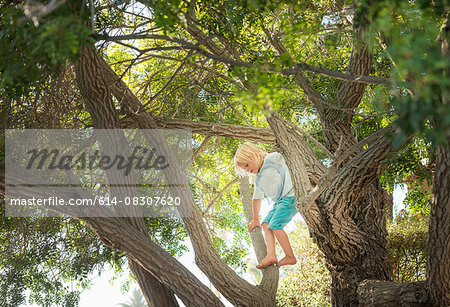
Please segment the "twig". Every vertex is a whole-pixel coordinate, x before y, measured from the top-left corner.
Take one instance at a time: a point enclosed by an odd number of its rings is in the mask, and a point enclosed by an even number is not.
[[[93,1],[94,0],[89,0],[90,12],[90,17],[91,27],[92,33],[95,33],[95,7]]]
[[[277,65],[269,64],[261,66],[260,69],[265,72],[280,73],[284,75],[295,75],[302,71],[307,71],[330,77],[337,79],[361,83],[385,84],[389,83],[389,79],[372,76],[354,75],[340,72],[307,64],[303,62],[297,63],[295,67],[280,70]],[[233,60],[224,56],[220,56],[209,52],[200,47],[182,39],[162,35],[147,34],[143,35],[128,35],[109,37],[100,37],[108,41],[116,41],[134,39],[155,39],[171,41],[181,44],[184,48],[197,51],[198,53],[211,59],[229,65],[239,67],[245,67],[249,68],[254,67],[254,64],[242,61]]]
[[[209,210],[217,201],[226,190],[232,185],[238,181],[238,177],[236,177],[223,188],[210,203],[203,213],[202,212],[203,217]]]
[[[144,110],[147,106],[161,94],[169,85],[174,79],[177,74],[179,73],[186,63],[187,59],[192,56],[193,51],[191,49],[188,54],[183,60],[182,62],[165,85],[154,95],[149,99],[149,101],[142,105],[141,109],[140,111]]]
[[[203,142],[202,143],[193,154],[191,158],[184,166],[183,168],[186,169],[189,165],[193,163],[193,162],[196,158],[203,150],[203,149],[206,145],[212,138],[212,136],[206,136]]]

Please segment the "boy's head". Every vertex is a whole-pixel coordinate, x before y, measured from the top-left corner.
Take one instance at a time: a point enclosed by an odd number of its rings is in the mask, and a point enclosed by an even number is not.
[[[236,172],[241,176],[244,176],[249,174],[254,174],[258,173],[264,161],[264,159],[268,153],[253,144],[249,142],[246,142],[238,148],[234,157],[234,164]]]

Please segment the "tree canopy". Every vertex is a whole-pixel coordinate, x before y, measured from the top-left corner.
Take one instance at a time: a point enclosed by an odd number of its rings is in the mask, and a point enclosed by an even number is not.
[[[325,256],[326,264],[332,275],[332,305],[357,305],[357,287],[363,279],[389,280],[392,274],[386,248],[385,210],[387,206],[381,185],[391,191],[396,183],[407,182],[410,189],[408,203],[413,212],[430,211],[432,176],[448,141],[450,118],[448,69],[450,61],[441,44],[448,39],[446,26],[449,3],[445,1],[356,1],[336,0],[296,1],[234,0],[212,1],[70,1],[0,1],[0,89],[2,129],[75,129],[104,128],[191,129],[193,133],[193,163],[189,175],[190,194],[183,199],[196,209],[192,219],[147,218],[142,221],[105,219],[62,220],[2,217],[2,235],[5,250],[0,269],[6,273],[0,288],[12,306],[23,301],[24,285],[31,289],[37,303],[76,305],[77,295],[54,283],[39,297],[40,285],[51,283],[51,271],[66,279],[79,279],[81,286],[85,275],[106,262],[120,263],[126,256],[149,304],[161,293],[161,300],[169,302],[175,293],[187,305],[193,305],[196,299],[219,305],[214,295],[201,287],[171,256],[179,256],[185,249],[182,242],[188,235],[193,244],[197,263],[220,292],[235,305],[273,304],[279,272],[269,267],[258,288],[232,274],[246,269],[247,246],[252,242],[259,258],[264,247],[258,243],[262,235],[256,230],[247,235],[244,216],[249,206],[248,182],[237,179],[232,166],[232,155],[243,139],[258,142],[268,150],[282,152],[293,175],[297,208],[305,219],[310,233]],[[171,272],[183,272],[186,279],[170,276],[170,271],[153,261],[166,257]],[[144,243],[147,255],[139,254],[130,244]],[[99,112],[100,100],[108,100],[113,107]],[[188,299],[188,287],[198,290],[195,297]],[[26,233],[35,243],[23,245]],[[113,231],[121,231],[124,237],[113,239]],[[165,291],[151,289],[149,280]],[[101,126],[108,117],[114,119],[106,126]],[[3,149],[0,156],[3,169],[5,153]],[[440,208],[446,208],[446,199],[441,200]],[[248,297],[238,297],[238,288]]]

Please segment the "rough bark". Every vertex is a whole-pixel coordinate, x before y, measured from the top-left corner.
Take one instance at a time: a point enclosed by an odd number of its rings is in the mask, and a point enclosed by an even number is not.
[[[276,140],[272,131],[268,128],[253,127],[247,126],[226,124],[196,121],[184,119],[166,118],[153,116],[154,121],[157,126],[153,128],[166,129],[186,129],[199,134],[220,137],[224,137],[261,143],[275,144]],[[130,118],[127,118],[122,121],[122,128],[129,129],[133,129],[138,128],[138,123],[134,120]],[[111,84],[112,88],[118,85]],[[123,94],[119,94],[119,97],[123,96]]]
[[[364,197],[353,201],[351,193],[335,191],[327,203],[334,203],[325,218],[327,223],[318,227],[314,227],[314,233],[318,239],[318,244],[327,254],[327,265],[332,277],[332,306],[358,306],[356,291],[359,283],[365,279],[389,280],[391,276],[391,266],[389,256],[386,249],[386,238],[385,217],[383,209],[383,196],[378,189],[376,180],[366,186],[360,185],[354,185],[350,182],[342,182],[348,190],[351,186],[365,190]],[[328,190],[318,200],[319,205],[324,205]],[[340,194],[351,199],[341,199],[335,194]],[[331,188],[339,186],[332,183]],[[356,206],[348,206],[349,203]]]
[[[429,230],[427,248],[427,278],[431,302],[433,306],[450,306],[450,132],[447,130],[446,143],[442,144],[438,144],[436,152],[436,163],[434,177],[433,196],[430,212]],[[450,44],[448,39],[450,32],[450,13],[448,12],[441,30],[440,42],[443,55],[450,56]],[[449,98],[442,95],[442,103],[448,105],[450,102]],[[450,75],[450,68],[444,72],[447,79]],[[437,122],[434,127],[443,129]]]
[[[422,281],[410,283],[397,283],[390,281],[366,280],[361,283],[358,289],[359,303],[361,307],[425,307],[429,306],[427,287],[426,281]]]
[[[447,145],[446,149],[443,145],[438,146],[436,153],[436,163],[434,179],[433,199],[430,211],[430,216],[427,249],[427,275],[428,285],[433,306],[450,306],[450,135],[447,139]]]

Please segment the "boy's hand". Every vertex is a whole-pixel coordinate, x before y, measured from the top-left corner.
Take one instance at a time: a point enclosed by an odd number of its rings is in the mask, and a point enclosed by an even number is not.
[[[247,226],[248,226],[248,231],[250,232],[254,229],[252,228],[259,227],[261,229],[260,223],[259,220],[257,220],[253,219],[253,220],[249,222]]]

